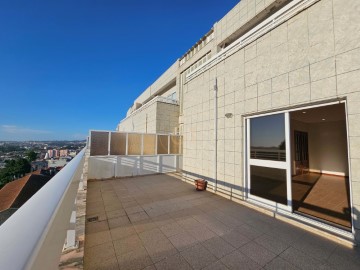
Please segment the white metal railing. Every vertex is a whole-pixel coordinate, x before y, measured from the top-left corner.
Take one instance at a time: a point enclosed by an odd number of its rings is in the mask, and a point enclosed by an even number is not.
[[[83,169],[85,148],[80,153],[57,174],[44,186],[21,207],[6,221],[0,227],[0,269],[12,270],[27,269],[58,269],[59,260],[68,228],[69,228],[70,220]]]
[[[166,97],[160,96],[156,96],[155,99],[158,102],[162,102],[171,104],[178,105],[178,101],[174,99],[171,99]]]
[[[285,161],[286,159],[286,152],[285,150],[271,149],[255,148],[251,148],[251,150],[250,157],[254,159],[263,159],[272,160]]]

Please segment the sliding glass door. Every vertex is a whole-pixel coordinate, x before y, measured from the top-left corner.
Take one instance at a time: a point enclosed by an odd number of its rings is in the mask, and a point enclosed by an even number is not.
[[[346,114],[346,107],[344,102],[330,103],[255,116],[247,117],[245,121],[246,129],[246,185],[248,201],[278,211],[282,211],[312,223],[311,219],[320,220],[325,223],[347,230],[352,228],[351,183],[349,179],[348,150]]]
[[[248,159],[247,166],[248,175],[247,182],[249,199],[270,207],[291,211],[291,183],[290,160],[289,125],[289,113],[278,113],[268,115],[248,118],[246,121],[247,131],[247,155]]]

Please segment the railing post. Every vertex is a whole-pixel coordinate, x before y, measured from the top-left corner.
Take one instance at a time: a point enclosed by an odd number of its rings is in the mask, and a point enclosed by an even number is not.
[[[108,141],[108,155],[110,155],[111,151],[111,138],[112,132],[109,132]]]
[[[127,157],[128,153],[128,137],[129,133],[126,133],[126,145],[125,154]]]
[[[155,144],[155,155],[158,155],[158,136],[159,135],[155,134],[155,139],[156,137]]]
[[[168,136],[168,152],[167,150],[168,154],[170,154],[170,140],[171,142],[170,137],[170,133]]]
[[[76,238],[76,198],[74,206],[75,210],[72,211],[69,224],[69,229],[67,230],[65,243],[64,244],[63,251],[70,249],[73,249],[77,247]]]

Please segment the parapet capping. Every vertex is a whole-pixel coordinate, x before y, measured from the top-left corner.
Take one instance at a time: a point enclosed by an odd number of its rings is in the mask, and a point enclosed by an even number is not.
[[[220,62],[233,54],[252,42],[264,35],[283,23],[287,21],[320,0],[294,0],[269,17],[247,32],[228,46],[209,59],[208,61],[204,63],[196,69],[188,74],[186,77],[187,78],[186,83],[193,79],[207,70],[216,65]]]

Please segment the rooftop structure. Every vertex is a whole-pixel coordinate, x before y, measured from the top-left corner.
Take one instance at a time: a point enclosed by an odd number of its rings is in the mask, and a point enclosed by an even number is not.
[[[48,167],[61,167],[65,166],[68,162],[69,161],[65,158],[63,157],[59,159],[52,159],[47,161]]]
[[[0,225],[7,219],[28,200],[41,188],[51,179],[51,177],[39,174],[39,171],[27,175],[19,179],[13,181],[5,185],[0,191]]]

